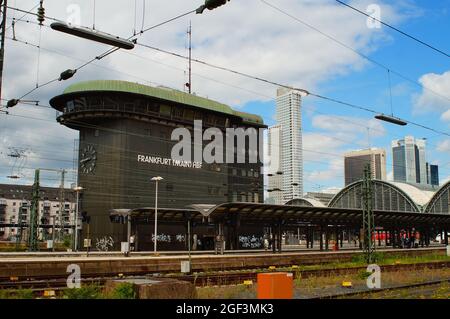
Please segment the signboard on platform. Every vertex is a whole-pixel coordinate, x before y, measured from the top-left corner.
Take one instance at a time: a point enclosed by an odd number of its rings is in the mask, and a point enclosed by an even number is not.
[[[181,273],[190,273],[190,262],[188,261],[181,261]]]
[[[129,252],[129,243],[127,242],[121,242],[121,251],[122,253],[126,253]]]

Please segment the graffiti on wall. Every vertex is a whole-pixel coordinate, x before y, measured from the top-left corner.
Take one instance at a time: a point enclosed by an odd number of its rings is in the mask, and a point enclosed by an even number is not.
[[[239,242],[242,248],[262,248],[263,246],[263,237],[258,237],[254,235],[240,235],[239,238]]]
[[[181,242],[185,242],[185,237],[187,237],[183,234],[170,235],[166,234],[158,234],[157,237],[157,241],[163,243]],[[154,242],[154,234],[152,234],[152,242]]]
[[[95,246],[98,251],[108,251],[113,248],[114,244],[114,241],[112,237],[110,236],[103,236],[105,237],[96,238],[95,241]]]

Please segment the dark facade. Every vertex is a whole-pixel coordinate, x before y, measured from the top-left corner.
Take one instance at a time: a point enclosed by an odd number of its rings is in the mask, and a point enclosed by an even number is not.
[[[201,120],[203,131],[208,128],[218,128],[224,135],[227,128],[266,128],[259,116],[235,111],[229,107],[214,101],[166,88],[157,88],[121,81],[90,81],[72,85],[61,95],[53,98],[50,102],[53,107],[61,112],[57,119],[60,123],[80,132],[78,182],[84,189],[80,206],[91,216],[90,234],[93,239],[111,236],[115,243],[125,240],[124,226],[110,223],[109,210],[115,208],[155,207],[155,182],[150,179],[158,175],[164,178],[158,184],[158,207],[173,208],[187,208],[193,204],[218,204],[232,201],[263,202],[263,177],[260,173],[262,165],[261,161],[254,163],[216,163],[208,164],[194,158],[193,148],[199,146],[204,147],[210,141],[194,140],[194,120]],[[171,158],[172,147],[178,142],[171,140],[172,131],[177,128],[187,128],[193,137],[191,162],[178,162]],[[253,150],[249,150],[246,142],[245,154],[247,158]],[[144,240],[151,241],[150,227],[147,236]],[[241,151],[234,147],[233,154]]]
[[[431,185],[434,185],[439,186],[439,173],[438,166],[436,165],[431,165],[430,168],[430,173]]]
[[[363,178],[364,170],[367,164],[371,164],[372,160],[372,155],[360,155],[362,156],[348,157],[345,158],[345,185],[348,185],[352,183],[360,180]]]
[[[394,181],[405,182],[406,180],[406,168],[405,164],[406,162],[405,151],[405,147],[404,145],[400,145],[392,148],[393,156],[393,164],[394,170],[393,168]]]
[[[344,159],[344,168],[345,184],[346,186],[363,179],[364,173],[365,168],[370,165],[371,174],[373,179],[383,180],[386,178],[385,173],[385,154],[384,150],[378,149],[369,149],[365,150],[355,151],[345,154]]]
[[[431,184],[433,186],[439,186],[439,172],[438,165],[429,165],[429,171],[430,169],[429,177],[430,181],[429,184]],[[428,163],[427,164],[428,166]]]

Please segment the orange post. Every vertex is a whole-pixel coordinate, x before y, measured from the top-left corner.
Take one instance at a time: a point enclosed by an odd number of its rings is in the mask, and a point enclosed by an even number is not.
[[[276,272],[274,273],[259,273],[257,276],[257,299],[293,299],[293,273],[288,273]]]

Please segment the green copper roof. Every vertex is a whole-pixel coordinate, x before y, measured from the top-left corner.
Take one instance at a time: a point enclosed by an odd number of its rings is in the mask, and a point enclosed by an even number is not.
[[[109,91],[129,93],[144,95],[174,102],[188,105],[205,109],[212,111],[223,113],[240,117],[246,122],[259,124],[263,124],[262,117],[252,114],[235,111],[229,106],[206,98],[200,97],[169,88],[153,87],[125,81],[111,80],[95,80],[93,81],[89,81],[81,82],[71,85],[64,90],[63,94],[67,94],[94,91]]]

